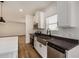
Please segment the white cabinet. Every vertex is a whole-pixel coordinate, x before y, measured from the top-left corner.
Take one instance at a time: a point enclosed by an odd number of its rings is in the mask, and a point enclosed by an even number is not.
[[[76,7],[75,2],[63,1],[59,2],[57,2],[57,8],[58,20],[58,26],[63,27],[75,27],[76,25],[76,12],[75,5]]]
[[[39,12],[39,19],[38,28],[44,29],[45,27],[45,17],[43,12]]]
[[[39,47],[39,43],[37,41],[37,37],[34,37],[34,47],[38,52]]]
[[[44,12],[40,11],[37,11],[34,17],[34,23],[38,23],[38,28],[40,29],[44,29],[45,27],[45,17]]]
[[[34,21],[35,23],[39,23],[39,12],[36,12],[34,17]]]
[[[34,47],[39,54],[44,58],[47,58],[47,46],[44,45],[37,41],[37,37],[34,37]]]
[[[47,46],[44,45],[39,42],[40,51],[40,55],[44,58],[47,58]]]
[[[75,47],[68,51],[66,51],[66,58],[79,58],[79,45]]]

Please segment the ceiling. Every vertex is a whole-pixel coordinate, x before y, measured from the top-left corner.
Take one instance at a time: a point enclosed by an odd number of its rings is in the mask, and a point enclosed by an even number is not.
[[[6,21],[18,21],[16,22],[20,21],[18,22],[24,22],[25,18],[25,15],[29,14],[33,15],[37,10],[42,10],[49,6],[51,4],[55,2],[52,1],[5,1],[3,5],[3,16]],[[18,11],[20,10],[18,9],[23,9],[23,11],[21,10],[23,12]],[[1,13],[1,12],[0,11],[0,13]]]

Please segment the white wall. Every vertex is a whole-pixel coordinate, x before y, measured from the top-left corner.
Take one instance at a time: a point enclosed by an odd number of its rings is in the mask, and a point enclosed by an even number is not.
[[[28,34],[33,33],[33,16],[29,15],[26,15],[26,43],[29,43],[30,41],[30,35]]]
[[[7,22],[4,24],[5,23],[0,23],[0,36],[5,36],[18,35],[25,35],[25,24],[21,23],[13,22]]]
[[[58,31],[52,31],[52,35],[54,35],[64,37],[70,38],[77,39],[79,40],[79,2],[74,2],[76,13],[75,17],[76,15],[76,20],[75,18],[77,26],[78,27],[72,28],[59,28]],[[50,13],[52,13],[57,12],[55,10],[51,10],[53,11],[51,12],[49,8],[48,7],[48,11],[46,13],[49,11],[50,11],[47,15],[49,16]],[[43,31],[43,33],[46,33],[46,31]],[[52,5],[51,9],[53,7]],[[55,7],[57,7],[56,5]],[[46,10],[47,10],[47,9],[46,8]],[[64,20],[64,19],[63,18],[63,20]]]

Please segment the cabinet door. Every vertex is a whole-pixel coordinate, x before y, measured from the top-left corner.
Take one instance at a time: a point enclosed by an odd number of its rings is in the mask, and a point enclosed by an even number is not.
[[[40,29],[44,29],[45,27],[45,17],[44,12],[38,11],[37,11],[34,17],[35,23],[38,23],[38,28]]]
[[[79,58],[79,45],[78,45],[72,49],[68,51],[66,49],[66,58]]]
[[[40,53],[40,49],[41,50],[39,46],[41,44],[37,41],[37,37],[34,37],[34,47],[38,53]]]
[[[38,28],[44,29],[45,27],[45,17],[44,12],[40,12],[39,15],[39,19]]]
[[[75,7],[75,2],[63,1],[59,1],[61,2],[57,2],[57,8],[58,20],[58,26],[63,27],[75,27],[76,25],[75,21],[76,19],[75,15],[76,17],[76,8],[75,10],[76,5]]]
[[[40,43],[40,48],[41,52],[40,50],[40,54],[43,58],[47,58],[47,46],[44,45]]]
[[[35,14],[34,18],[35,22],[35,23],[39,23],[39,16],[40,12],[38,10]]]
[[[36,50],[37,46],[37,37],[34,37],[34,47]]]

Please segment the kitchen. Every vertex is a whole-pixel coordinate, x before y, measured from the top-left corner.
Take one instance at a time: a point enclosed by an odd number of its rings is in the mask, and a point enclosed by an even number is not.
[[[54,2],[54,4],[50,5],[46,10],[45,8],[45,12],[39,11],[37,11],[34,17],[36,17],[33,19],[36,19],[34,23],[35,23],[34,26],[35,30],[37,27],[37,31],[33,34],[30,34],[30,38],[31,36],[33,37],[29,39],[31,39],[31,43],[35,50],[44,58],[78,58],[79,50],[78,52],[79,47],[78,42],[79,44],[78,36],[74,37],[75,36],[74,31],[73,30],[77,30],[77,20],[78,16],[76,14],[78,13],[77,9],[78,11],[78,2],[75,2],[71,1],[73,2],[69,2],[65,1],[67,2]],[[74,32],[70,32],[72,31],[73,31]],[[28,17],[27,15],[26,17]],[[75,53],[76,52],[78,53]]]
[[[35,58],[33,54],[35,54],[30,50],[32,49],[35,53],[39,55],[39,57],[36,56],[38,59],[40,57],[45,58],[79,58],[79,40],[79,35],[78,30],[79,32],[78,20],[79,8],[78,6],[79,2],[71,1],[3,1],[5,2],[1,4],[3,8],[1,8],[1,12],[0,10],[1,16],[7,22],[1,22],[0,27],[0,39],[2,43],[0,43],[1,48],[0,51],[3,54],[0,54],[0,58],[18,58]],[[33,57],[29,57],[29,54],[28,50],[29,50]],[[6,53],[12,52],[12,54],[8,54]],[[28,46],[31,45],[30,47]],[[2,12],[3,10],[3,14]],[[27,57],[26,55],[27,53]],[[8,47],[5,47],[6,46]],[[31,49],[30,48],[31,46]]]

